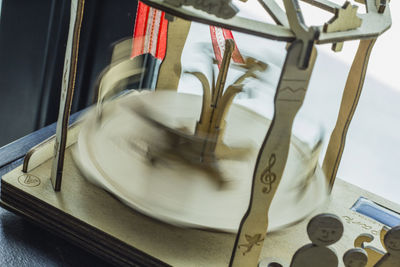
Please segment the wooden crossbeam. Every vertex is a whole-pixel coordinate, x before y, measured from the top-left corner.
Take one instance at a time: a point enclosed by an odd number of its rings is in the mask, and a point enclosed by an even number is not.
[[[258,0],[258,1],[261,5],[268,13],[277,24],[280,25],[287,27],[289,27],[289,24],[285,11],[281,9],[281,7],[273,0]]]

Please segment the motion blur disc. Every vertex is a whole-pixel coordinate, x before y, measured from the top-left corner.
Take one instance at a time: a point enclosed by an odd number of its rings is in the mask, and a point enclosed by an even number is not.
[[[208,173],[185,162],[168,158],[157,159],[155,163],[151,163],[144,152],[149,145],[163,143],[165,138],[160,130],[147,122],[129,107],[151,106],[152,114],[157,114],[155,119],[167,126],[176,129],[184,128],[193,132],[201,110],[202,96],[164,91],[159,92],[132,93],[104,105],[101,121],[97,117],[94,109],[86,114],[74,153],[76,163],[87,178],[92,182],[110,192],[127,205],[140,212],[165,222],[180,226],[212,229],[230,232],[236,232],[249,203],[252,178],[257,155],[270,123],[267,119],[240,105],[233,104],[227,117],[224,141],[226,145],[247,144],[253,148],[244,159],[218,159],[218,165],[229,186],[223,189],[217,187],[209,177]],[[302,219],[325,201],[327,197],[325,178],[319,166],[310,163],[310,152],[306,145],[293,135],[288,160],[283,177],[271,207],[269,230],[274,230]]]

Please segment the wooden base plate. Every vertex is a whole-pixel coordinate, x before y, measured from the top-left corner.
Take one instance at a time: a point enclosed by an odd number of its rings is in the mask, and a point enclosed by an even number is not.
[[[49,177],[50,173],[51,161],[47,161],[27,174],[21,173],[21,166],[7,174],[2,178],[1,193],[1,200],[3,206],[32,220],[50,230],[55,232],[97,255],[117,264],[124,265],[162,266],[166,265],[181,266],[228,266],[235,238],[234,234],[214,232],[195,229],[182,228],[160,222],[134,211],[123,204],[105,191],[95,186],[84,179],[72,160],[70,150],[67,150],[62,191],[57,193],[53,191]],[[371,245],[381,248],[379,241],[379,232],[382,225],[349,209],[361,195],[393,210],[399,211],[400,207],[381,198],[338,179],[333,191],[330,203],[315,212],[333,212],[343,219],[345,230],[344,237],[334,246],[340,258],[345,251],[353,246],[354,239],[361,233],[366,232],[375,235],[375,241]],[[304,244],[309,243],[306,233],[307,220],[295,225],[267,235],[261,257],[274,257],[288,263],[296,250]]]

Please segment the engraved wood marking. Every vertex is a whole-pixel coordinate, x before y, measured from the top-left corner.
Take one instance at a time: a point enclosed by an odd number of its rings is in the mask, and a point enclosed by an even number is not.
[[[346,223],[351,224],[355,224],[360,225],[361,228],[365,230],[370,230],[371,234],[376,235],[380,234],[379,233],[379,231],[375,230],[373,230],[373,227],[364,223],[363,222],[354,220],[354,218],[347,216],[343,216],[342,218],[344,219]]]
[[[291,87],[285,87],[284,89],[280,90],[281,92],[282,94],[282,92],[289,91],[293,93],[296,93],[300,91],[305,91],[303,92],[307,91],[303,88],[292,89]]]
[[[279,101],[294,102],[302,102],[302,98],[297,95],[305,94],[306,90],[306,89],[302,87],[295,89],[294,89],[289,86],[286,87],[280,90],[279,96],[277,100]],[[285,80],[288,81],[295,81],[296,83],[299,81],[291,80]]]
[[[41,181],[37,176],[30,174],[24,174],[18,177],[18,182],[22,185],[29,187],[35,187],[39,185],[40,185]]]
[[[269,162],[266,168],[263,172],[260,179],[263,184],[265,184],[265,187],[263,187],[262,192],[266,194],[270,193],[271,189],[272,189],[272,185],[276,180],[276,175],[275,173],[271,171],[271,169],[274,165],[276,161],[276,157],[275,153],[274,153],[270,155]]]
[[[248,243],[244,244],[242,244],[238,245],[238,248],[244,247],[248,249],[247,250],[243,252],[243,256],[244,255],[252,250],[252,249],[256,244],[256,246],[260,246],[262,244],[261,242],[265,240],[263,239],[261,234],[256,234],[252,236],[247,234],[245,236]]]
[[[292,79],[284,78],[286,79],[282,79],[282,81],[295,82],[308,82],[306,80],[302,79]]]
[[[249,266],[257,266],[262,246],[253,246],[250,251],[244,255],[237,245],[247,244],[248,240],[247,236],[253,236],[262,232],[264,238],[267,232],[269,219],[268,212],[274,196],[278,188],[288,156],[292,126],[294,118],[300,108],[305,96],[305,90],[299,90],[294,94],[289,90],[281,91],[287,87],[307,89],[309,80],[311,75],[316,56],[316,49],[311,47],[311,56],[303,65],[309,66],[304,69],[298,66],[300,55],[304,52],[303,48],[303,44],[301,40],[297,40],[289,46],[285,62],[275,96],[274,105],[275,111],[274,116],[259,153],[253,175],[252,193],[247,211],[242,219],[236,239],[230,262],[230,266],[234,267]],[[271,189],[267,188],[268,193],[264,193],[263,188],[267,186],[261,181],[268,177],[268,169],[267,165],[269,165],[270,176],[273,172],[276,176],[275,181],[270,185]],[[281,97],[298,100],[301,100],[297,103],[279,101]],[[304,82],[298,82],[293,84],[282,80],[289,79],[304,80]],[[276,160],[274,164],[271,157],[275,153]]]

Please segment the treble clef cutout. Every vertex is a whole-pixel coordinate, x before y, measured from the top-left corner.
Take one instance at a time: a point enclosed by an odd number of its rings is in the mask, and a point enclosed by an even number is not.
[[[265,185],[262,190],[263,193],[267,194],[271,191],[272,187],[272,185],[275,181],[276,179],[276,175],[275,173],[271,171],[271,169],[274,165],[276,162],[276,156],[274,153],[270,156],[268,164],[266,168],[263,172],[261,176],[261,182]]]

